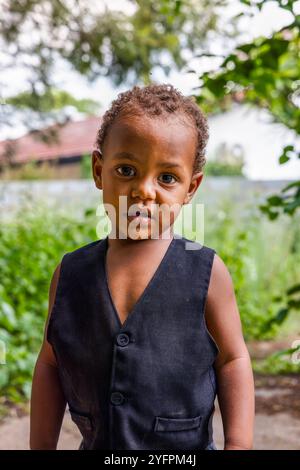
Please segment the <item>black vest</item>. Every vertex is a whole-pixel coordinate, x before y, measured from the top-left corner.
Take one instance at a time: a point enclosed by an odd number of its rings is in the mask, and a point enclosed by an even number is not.
[[[63,256],[55,300],[49,323],[47,337],[53,348],[57,360],[60,379],[72,418],[77,425],[83,437],[80,449],[140,450],[197,450],[214,448],[212,432],[212,421],[216,391],[216,374],[213,366],[218,350],[206,327],[204,316],[205,305],[215,250],[175,234],[157,270],[123,325],[115,309],[108,287],[105,265],[108,237],[90,243]]]

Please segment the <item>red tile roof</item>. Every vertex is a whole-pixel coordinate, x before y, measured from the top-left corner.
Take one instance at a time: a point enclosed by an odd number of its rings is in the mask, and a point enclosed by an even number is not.
[[[89,153],[93,150],[97,132],[101,123],[101,117],[92,116],[82,121],[71,121],[63,126],[59,133],[59,143],[45,143],[38,139],[31,133],[14,140],[6,140],[0,142],[0,160],[3,160],[3,156],[8,144],[12,144],[14,149],[12,157],[12,161],[18,163],[23,163],[34,160],[51,160],[59,157],[66,158]],[[55,128],[55,125],[49,128]]]

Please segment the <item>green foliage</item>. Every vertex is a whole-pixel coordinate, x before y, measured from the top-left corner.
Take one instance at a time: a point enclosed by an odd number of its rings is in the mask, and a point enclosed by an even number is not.
[[[96,115],[100,107],[100,103],[90,99],[77,99],[65,91],[50,86],[46,87],[37,87],[34,81],[30,84],[30,88],[14,96],[10,96],[3,101],[2,108],[2,120],[5,120],[6,125],[12,125],[15,121],[16,111],[23,122],[28,131],[34,135],[36,139],[49,144],[59,143],[59,130],[70,120],[71,108],[86,115]],[[10,160],[14,154],[13,148],[10,153]]]
[[[280,122],[299,133],[300,129],[298,107],[296,103],[296,93],[299,87],[299,70],[300,66],[299,51],[299,27],[296,21],[284,30],[274,34],[271,38],[257,37],[253,42],[238,46],[235,51],[225,58],[219,69],[215,72],[206,72],[201,76],[202,86],[197,100],[207,112],[214,110],[215,102],[226,101],[226,97],[230,96],[234,99],[252,104],[269,110],[275,122]]]
[[[300,360],[299,356],[300,350],[300,345],[275,353],[262,360],[252,360],[253,369],[259,373],[270,374],[285,374],[292,373],[299,374],[300,370]]]
[[[277,0],[278,6],[287,10],[291,13],[291,22],[280,30],[275,32],[269,37],[256,37],[252,42],[239,45],[223,61],[216,71],[204,73],[201,77],[201,87],[197,102],[208,112],[223,109],[228,109],[234,101],[248,103],[268,110],[274,122],[281,123],[299,135],[300,131],[299,93],[300,85],[299,77],[300,73],[300,18],[294,7],[297,2],[293,0]],[[283,188],[280,193],[269,196],[264,204],[260,204],[260,209],[271,221],[277,219],[280,214],[287,214],[292,217],[296,217],[296,212],[300,205],[300,182],[297,180]],[[292,310],[300,310],[299,298],[290,298],[288,292],[295,288],[288,287],[286,303],[278,309],[265,325],[265,329],[271,328],[276,324],[280,325]],[[297,156],[299,161],[300,154],[295,149],[293,144],[285,146],[279,158],[279,163],[284,164],[290,160],[291,156]],[[241,0],[241,2],[249,6],[251,11],[261,10],[266,2],[262,0],[254,3],[248,0]],[[286,286],[292,285],[287,282]]]
[[[225,198],[220,205],[219,210],[214,209],[214,215],[207,214],[205,221],[205,243],[214,247],[227,266],[232,277],[244,330],[245,339],[272,339],[279,333],[281,325],[288,320],[283,311],[287,306],[292,311],[296,311],[298,304],[296,300],[297,291],[291,291],[287,297],[285,290],[286,286],[293,282],[300,282],[300,273],[297,267],[300,262],[300,219],[291,220],[287,219],[271,222],[262,218],[258,209],[250,206],[243,211],[229,199]],[[272,241],[276,232],[276,244]],[[281,310],[281,315],[277,312]]]
[[[14,401],[21,401],[29,398],[31,379],[34,365],[41,342],[43,329],[48,307],[48,293],[51,277],[62,256],[66,251],[70,251],[95,239],[95,223],[91,213],[87,213],[84,220],[75,220],[65,215],[58,216],[51,213],[47,207],[42,205],[29,209],[22,208],[13,222],[3,222],[0,227],[0,340],[6,344],[6,365],[0,365],[0,380],[1,396],[5,396]]]
[[[55,179],[55,170],[54,161],[47,161],[40,163],[34,160],[25,163],[16,168],[15,167],[11,167],[9,163],[2,166],[1,179],[6,180],[31,181],[36,180]]]
[[[21,110],[24,109],[34,109],[39,110],[44,113],[49,113],[55,110],[60,110],[67,106],[72,106],[80,112],[88,114],[92,114],[96,113],[100,104],[90,99],[76,99],[66,91],[53,88],[46,89],[41,93],[39,94],[32,83],[32,90],[19,93],[18,95],[12,96],[6,99],[6,103],[15,107]]]
[[[2,81],[0,94],[1,108],[0,124],[14,126],[17,118],[28,130],[49,126],[49,120],[59,123],[71,114],[67,106],[75,107],[78,111],[90,114],[97,114],[99,104],[87,99],[76,99],[63,90],[58,90],[57,69],[61,64],[85,77],[90,83],[101,77],[108,77],[111,82],[116,85],[143,83],[148,85],[152,80],[153,69],[161,69],[167,76],[174,67],[179,70],[188,65],[191,53],[201,49],[208,32],[218,29],[217,22],[217,8],[227,0],[189,0],[181,1],[159,0],[133,0],[128,10],[109,8],[102,2],[67,2],[43,0],[39,1],[25,0],[8,0],[1,5],[0,30],[0,40],[1,48],[0,67],[6,70],[22,67],[26,70],[26,82],[20,95],[7,97],[6,88],[10,89],[10,84]]]
[[[215,161],[208,161],[205,166],[205,174],[209,176],[242,176],[243,174],[242,167],[243,169],[243,164],[231,164],[231,165],[223,162]]]
[[[131,11],[126,12],[116,8],[110,9],[103,5],[94,5],[88,2],[63,3],[59,0],[48,1],[8,0],[2,7],[2,15],[0,19],[0,36],[3,46],[3,60],[7,67],[11,66],[26,64],[27,70],[31,71],[29,82],[37,93],[47,93],[49,89],[55,87],[55,70],[58,59],[63,59],[75,70],[92,81],[101,76],[108,76],[117,86],[126,83],[135,83],[141,80],[145,83],[150,82],[152,70],[157,66],[168,74],[173,67],[180,69],[189,62],[184,51],[196,51],[201,48],[207,32],[217,28],[217,7],[226,4],[225,0],[187,0],[183,1],[157,0],[131,1]],[[35,35],[24,41],[25,32],[34,28]],[[162,60],[162,53],[166,55],[168,60]]]
[[[217,71],[204,73],[201,77],[202,86],[197,100],[207,112],[222,108],[222,102],[225,108],[235,100],[244,102],[267,109],[275,122],[282,123],[290,129],[294,130],[296,134],[300,134],[300,119],[299,106],[297,100],[299,96],[300,51],[300,39],[299,35],[300,17],[295,14],[294,7],[295,1],[284,2],[278,1],[279,6],[292,12],[293,18],[290,24],[279,31],[273,33],[272,37],[257,37],[253,42],[239,45],[236,49],[225,58]],[[282,208],[284,212],[293,215],[300,203],[299,182],[283,189],[281,194],[270,198],[261,208],[271,219],[275,219]],[[290,160],[292,154],[299,156],[293,145],[289,145],[284,148],[282,153],[279,157],[279,162],[283,164]],[[241,2],[260,9],[265,5],[264,1],[254,3],[246,1]],[[292,187],[295,193],[286,194]]]
[[[270,220],[274,220],[282,213],[289,214],[287,215],[293,216],[300,207],[300,181],[295,181],[290,183],[283,188],[279,194],[275,194],[268,197],[265,203],[260,206],[260,209],[268,216]],[[280,164],[284,164],[291,159],[291,154],[297,154],[298,158],[300,158],[300,152],[296,153],[293,145],[289,145],[283,148],[283,152],[279,159]]]
[[[86,154],[82,156],[82,157],[80,165],[81,165],[81,177],[84,178],[90,179],[93,178],[92,169],[91,155],[90,154]]]

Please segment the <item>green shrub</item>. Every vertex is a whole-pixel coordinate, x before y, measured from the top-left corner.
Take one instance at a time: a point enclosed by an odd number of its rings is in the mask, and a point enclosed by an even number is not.
[[[45,207],[35,207],[34,211],[21,208],[15,221],[1,224],[0,233],[0,339],[6,345],[6,364],[0,365],[0,379],[1,397],[6,396],[15,402],[29,398],[32,372],[37,355],[41,344],[43,329],[48,309],[48,295],[51,278],[54,270],[65,252],[73,250],[96,239],[95,224],[92,213],[87,213],[85,221],[74,220],[65,215],[56,216]]]

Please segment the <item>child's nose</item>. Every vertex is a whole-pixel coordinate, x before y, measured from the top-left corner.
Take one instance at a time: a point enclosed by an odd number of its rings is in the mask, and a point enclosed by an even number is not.
[[[155,199],[156,195],[156,192],[154,183],[149,178],[141,179],[137,181],[135,181],[134,186],[131,191],[131,195],[133,198],[138,197],[142,199]]]

